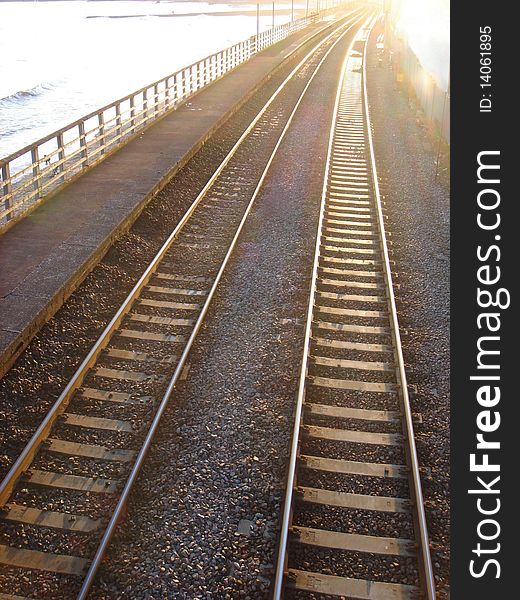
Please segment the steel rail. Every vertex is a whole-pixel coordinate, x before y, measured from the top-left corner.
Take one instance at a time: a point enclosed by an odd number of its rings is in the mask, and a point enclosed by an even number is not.
[[[89,590],[122,514],[128,498],[154,437],[162,416],[166,408],[183,369],[196,337],[204,320],[212,300],[247,219],[280,146],[308,89],[324,62],[335,47],[350,31],[356,24],[349,27],[333,44],[322,58],[304,88],[297,101],[264,169],[233,238],[198,318],[191,334],[181,355],[173,375],[164,394],[155,416],[117,504],[88,572],[77,600],[85,600]]]
[[[377,172],[368,101],[366,67],[366,56],[370,34],[378,16],[368,18],[363,27],[369,30],[363,50],[362,93],[371,169],[381,250],[383,261],[383,274],[388,301],[391,330],[397,367],[403,416],[403,421],[406,440],[405,444],[413,493],[414,518],[417,538],[419,542],[419,574],[428,600],[435,600],[435,583],[431,561],[428,536],[420,478],[420,474],[415,442],[412,413],[410,403],[392,279]],[[316,237],[316,245],[309,296],[302,361],[295,410],[295,416],[288,470],[287,483],[275,577],[273,588],[273,600],[279,600],[283,597],[284,583],[288,555],[287,551],[289,534],[292,518],[293,495],[296,478],[299,449],[300,433],[309,363],[315,297],[317,290],[318,272],[322,234],[328,187],[328,174],[331,161],[335,131],[335,124],[337,120],[342,90],[346,74],[346,67],[354,41],[347,52],[339,82],[329,139],[319,218]]]
[[[384,261],[384,275],[390,308],[391,327],[398,367],[402,407],[404,413],[403,417],[406,434],[406,446],[409,456],[413,494],[414,512],[418,522],[418,536],[420,544],[420,570],[423,574],[423,582],[428,600],[435,600],[435,580],[431,560],[429,542],[422,490],[418,457],[416,448],[412,413],[410,401],[396,305],[393,284],[388,248],[386,237],[377,171],[373,138],[371,126],[367,88],[366,59],[368,44],[372,29],[377,17],[374,17],[364,49],[363,60],[363,90],[370,158],[373,176],[373,181],[376,203],[377,222],[380,232],[380,239]]]
[[[321,201],[319,222],[317,228],[316,243],[308,305],[305,332],[305,338],[303,350],[303,359],[301,368],[296,402],[293,432],[288,471],[285,500],[282,520],[280,540],[273,592],[273,599],[278,600],[282,597],[289,531],[291,520],[293,494],[297,463],[299,443],[299,436],[303,407],[303,403],[308,366],[308,362],[313,316],[313,302],[317,286],[318,267],[319,261],[321,236],[327,192],[327,174],[329,170],[331,160],[334,136],[334,125],[337,119],[342,88],[346,72],[346,67],[355,39],[350,44],[343,62],[331,122]],[[362,25],[365,26],[369,19]]]
[[[0,486],[0,507],[6,504],[19,478],[32,462],[42,443],[48,436],[56,420],[66,409],[74,393],[81,385],[86,375],[108,343],[162,259],[190,218],[197,207],[241,145],[274,101],[315,52],[324,45],[341,30],[345,30],[323,57],[302,92],[285,126],[245,212],[202,310],[158,409],[144,443],[129,476],[112,517],[106,530],[83,585],[79,598],[85,598],[114,531],[125,503],[136,478],[159,423],[195,338],[199,330],[226,265],[274,157],[309,86],[325,59],[336,45],[352,28],[360,18],[357,16],[344,22],[316,44],[300,61],[272,95],[239,138],[158,252],[94,345],[44,419],[12,467]]]

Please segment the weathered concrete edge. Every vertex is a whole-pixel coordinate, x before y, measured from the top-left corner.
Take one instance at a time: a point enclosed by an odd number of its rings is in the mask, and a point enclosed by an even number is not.
[[[88,275],[102,259],[116,240],[128,231],[147,205],[189,161],[202,147],[215,132],[228,120],[296,54],[303,47],[325,31],[337,25],[342,18],[321,28],[303,41],[293,50],[267,75],[263,78],[213,125],[171,169],[144,195],[142,199],[97,247],[79,267],[75,273],[61,287],[52,298],[15,337],[5,348],[0,349],[0,379],[6,374],[44,324],[53,317],[69,297],[81,284]],[[222,80],[221,78],[210,85]],[[267,48],[272,51],[273,46]],[[144,129],[138,133],[144,133]],[[209,86],[202,89],[207,90]]]

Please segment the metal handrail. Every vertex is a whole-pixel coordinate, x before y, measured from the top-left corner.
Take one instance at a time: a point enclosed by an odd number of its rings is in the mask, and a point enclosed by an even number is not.
[[[192,96],[200,90],[229,72],[262,50],[324,16],[336,11],[335,7],[277,26],[208,56],[110,103],[45,136],[0,160],[0,232],[68,182],[100,162],[115,150],[125,144],[136,134]],[[349,4],[349,0],[344,0],[341,5]]]

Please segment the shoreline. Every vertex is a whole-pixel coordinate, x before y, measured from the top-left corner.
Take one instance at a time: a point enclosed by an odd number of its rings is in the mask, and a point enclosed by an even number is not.
[[[256,8],[248,11],[242,10],[232,11],[198,12],[182,13],[160,14],[161,13],[151,14],[111,15],[88,15],[85,19],[118,19],[135,18],[152,17],[173,18],[207,16],[221,17],[224,16],[256,16]],[[291,8],[285,8],[275,11],[277,15],[287,15],[291,14]],[[260,16],[270,16],[273,10],[264,9],[259,12]],[[300,13],[304,13],[305,9],[295,9],[294,12],[295,17]],[[78,1],[76,0],[51,0],[54,1]],[[101,0],[87,0],[90,1],[103,1]],[[312,14],[311,9],[308,14]],[[44,1],[52,1],[50,0],[41,0]],[[118,0],[110,0],[113,1],[120,1]]]

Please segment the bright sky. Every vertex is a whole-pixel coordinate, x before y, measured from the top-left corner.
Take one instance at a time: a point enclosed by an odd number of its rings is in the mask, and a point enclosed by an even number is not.
[[[396,11],[400,9],[400,15],[397,26],[408,39],[412,48],[425,67],[434,77],[443,89],[447,88],[449,80],[450,45],[450,0],[393,0],[393,7]]]

